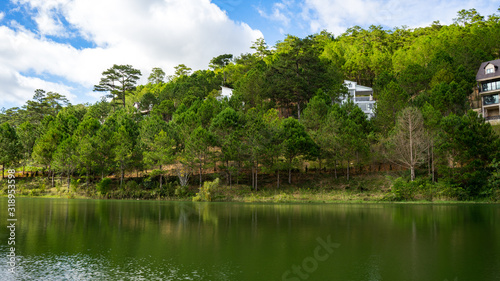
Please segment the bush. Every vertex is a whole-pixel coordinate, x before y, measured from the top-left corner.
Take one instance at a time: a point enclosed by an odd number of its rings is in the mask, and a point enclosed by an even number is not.
[[[285,192],[280,192],[280,194],[274,196],[273,201],[273,202],[277,203],[281,203],[292,202],[294,198],[293,197],[292,195],[284,193]]]
[[[399,177],[401,178],[396,178],[393,182],[391,188],[391,194],[389,198],[386,198],[395,201],[406,201],[413,200],[414,198],[415,188],[413,182],[406,182],[403,178]]]
[[[488,167],[492,169],[492,173],[488,179],[488,188],[493,190],[497,189],[496,190],[500,189],[500,161],[498,160],[494,159],[490,165]]]
[[[163,184],[162,189],[158,189],[158,192],[161,197],[170,197],[174,195],[177,189],[178,185],[178,183],[176,182],[165,182],[167,183]]]
[[[70,185],[71,189],[72,192],[76,192],[80,184],[81,179],[71,179]]]
[[[142,187],[145,189],[151,189],[151,190],[155,189],[159,187],[159,182],[153,179],[155,178],[150,176],[150,177],[145,178],[142,182]]]
[[[181,197],[187,194],[188,190],[187,186],[176,185],[178,186],[176,187],[174,192],[175,196]]]
[[[212,201],[212,200],[215,196],[214,191],[218,188],[219,184],[219,178],[218,178],[211,182],[209,181],[205,181],[200,189],[200,190],[192,200],[195,201]]]
[[[99,193],[103,194],[103,195],[108,193],[109,192],[112,180],[109,178],[103,178],[98,184],[97,182],[96,188]]]
[[[453,183],[451,181],[441,180],[437,185],[437,189],[439,190],[439,194],[442,196],[449,198],[460,200],[466,200],[470,197],[469,196],[466,190],[461,187],[460,185]]]
[[[28,196],[39,196],[40,194],[40,190],[38,189],[32,189],[31,191],[30,189]]]
[[[129,180],[131,181],[127,181],[125,185],[125,189],[128,190],[135,190],[137,189],[139,185],[133,180]]]

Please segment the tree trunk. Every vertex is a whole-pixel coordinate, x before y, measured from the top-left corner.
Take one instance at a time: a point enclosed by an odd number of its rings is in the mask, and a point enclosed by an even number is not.
[[[232,174],[231,170],[229,166],[229,159],[227,162],[227,167],[229,178],[228,176],[229,181],[229,185],[231,189],[232,187]]]
[[[160,186],[160,191],[162,187],[162,165],[159,165],[160,175],[160,180],[159,178]]]
[[[255,188],[255,182],[254,171],[254,167],[252,164],[251,176],[252,186],[252,190],[256,189]]]
[[[321,157],[318,157],[319,167],[319,173],[321,174],[322,173],[321,168],[322,170],[322,161]]]
[[[236,181],[238,182],[235,184],[239,185],[239,178],[241,167],[241,161],[238,161],[238,165],[237,172],[236,177],[237,175]],[[239,157],[240,159],[240,156]]]
[[[300,106],[300,102],[297,103],[298,111],[298,119],[300,122],[300,113],[301,109]]]
[[[288,174],[289,177],[288,178],[288,183],[291,184],[291,167],[289,167],[288,172],[289,176]]]
[[[280,178],[279,180],[280,172],[278,168],[277,170],[277,187],[279,190],[280,186]]]
[[[89,169],[87,166],[86,177],[86,183],[88,189],[89,183]]]
[[[51,187],[54,187],[54,176],[55,172],[53,170],[52,172],[52,176]]]
[[[347,165],[347,181],[349,181],[349,165],[350,167],[349,163],[350,165],[349,160],[348,158]]]
[[[335,160],[334,163],[334,169],[335,179],[338,179],[337,170],[337,160]]]
[[[71,175],[71,174],[68,170],[68,173],[67,186],[68,192],[70,189]]]
[[[431,151],[431,147],[429,144],[429,148],[427,150],[428,170],[428,175],[431,175],[431,155],[430,157]]]
[[[199,169],[199,183],[200,181],[199,185],[201,189],[202,186],[202,163],[200,158]]]
[[[4,178],[4,174],[5,164],[2,164],[2,181]]]
[[[358,168],[359,169],[354,172],[355,174],[357,171],[358,176],[360,174],[361,166],[359,159],[359,153],[360,152],[356,151],[356,160]]]
[[[230,181],[229,183],[230,178],[229,163],[229,161],[226,161],[226,167],[227,179],[226,181],[228,185],[230,185]]]
[[[432,181],[434,184],[435,180],[435,171],[434,160],[434,156],[433,143],[432,145],[431,158],[431,163],[432,177]]]
[[[414,167],[413,150],[413,146],[412,129],[413,129],[412,125],[411,118],[409,118],[409,122],[410,126],[409,135],[410,157],[411,181],[414,181],[415,175]]]
[[[255,191],[259,190],[258,189],[258,162],[256,163],[255,176]]]
[[[122,188],[123,184],[124,172],[123,163],[121,163],[120,166],[121,173],[120,178],[120,188]]]

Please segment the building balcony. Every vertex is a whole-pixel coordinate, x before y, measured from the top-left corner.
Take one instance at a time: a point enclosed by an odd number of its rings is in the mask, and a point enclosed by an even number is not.
[[[492,93],[490,92],[500,91],[500,81],[491,81],[493,82],[482,83],[480,89],[481,94]]]
[[[486,122],[487,121],[491,121],[500,120],[500,115],[495,115],[497,116],[489,116],[485,117]]]
[[[370,96],[363,96],[361,97],[355,97],[355,102],[364,102],[373,101],[373,98]]]

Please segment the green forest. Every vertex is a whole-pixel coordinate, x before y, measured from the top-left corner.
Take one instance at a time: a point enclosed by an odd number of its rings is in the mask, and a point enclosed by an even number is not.
[[[13,169],[47,187],[76,185],[90,194],[103,196],[116,190],[141,190],[158,193],[165,197],[186,196],[198,191],[210,194],[210,180],[222,184],[225,189],[243,185],[251,192],[265,188],[280,189],[301,184],[296,174],[311,173],[322,178],[341,179],[345,183],[369,173],[385,173],[376,167],[386,164],[405,172],[392,181],[390,192],[395,200],[411,199],[414,189],[446,191],[450,198],[465,200],[477,198],[500,199],[500,131],[471,109],[476,74],[482,62],[500,58],[500,12],[484,17],[473,9],[459,11],[452,25],[443,25],[435,21],[430,26],[418,28],[399,27],[391,29],[374,26],[364,29],[356,25],[337,37],[326,31],[300,38],[290,34],[270,48],[262,38],[255,41],[246,54],[223,54],[212,59],[206,70],[194,70],[183,64],[176,66],[174,75],[169,76],[159,67],[153,68],[147,84],[138,85],[142,72],[130,65],[114,65],[102,72],[101,81],[95,81],[94,91],[102,92],[103,99],[95,104],[71,104],[63,95],[41,89],[36,90],[32,99],[21,107],[2,109],[0,116],[0,163],[5,170]],[[353,102],[339,103],[348,92],[343,80],[350,80],[372,88],[376,102],[375,117],[370,119]],[[234,89],[230,99],[220,95],[221,85]]]

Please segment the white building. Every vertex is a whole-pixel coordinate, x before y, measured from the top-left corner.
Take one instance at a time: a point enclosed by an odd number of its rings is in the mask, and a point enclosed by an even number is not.
[[[374,109],[375,101],[373,98],[373,89],[369,87],[359,85],[355,82],[347,80],[344,80],[344,84],[348,89],[348,97],[341,97],[341,104],[347,102],[347,100],[351,100],[367,115],[368,119],[374,117]]]
[[[228,87],[222,86],[221,85],[221,90],[219,92],[220,95],[217,98],[219,101],[227,97],[229,99],[231,98],[233,91],[233,89]]]

